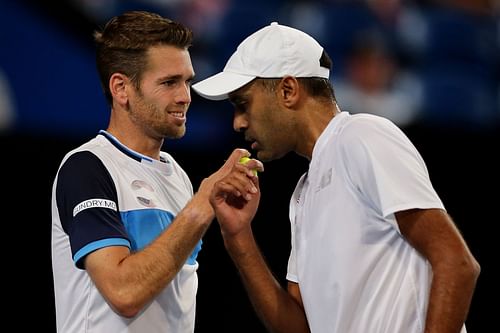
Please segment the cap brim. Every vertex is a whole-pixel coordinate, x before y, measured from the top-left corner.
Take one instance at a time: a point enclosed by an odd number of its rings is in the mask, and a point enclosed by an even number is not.
[[[201,96],[207,99],[212,100],[223,100],[228,98],[228,94],[242,87],[251,81],[256,77],[252,76],[238,74],[229,72],[221,72],[215,75],[214,75],[192,85],[193,90]]]

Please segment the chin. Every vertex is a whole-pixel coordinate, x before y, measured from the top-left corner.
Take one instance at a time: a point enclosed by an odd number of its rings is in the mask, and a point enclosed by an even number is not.
[[[181,127],[183,128],[167,129],[165,132],[164,137],[168,139],[179,139],[185,136],[186,131],[185,127]]]
[[[180,132],[170,138],[174,139],[180,139],[184,137],[185,133],[185,131],[181,132]]]
[[[256,155],[257,159],[263,162],[268,162],[276,159],[278,157],[275,157],[272,153],[264,151],[265,150],[260,150],[256,152]]]
[[[283,157],[287,154],[287,152],[279,151],[264,150],[260,150],[256,152],[257,159],[258,159],[263,162],[269,162],[275,160],[281,159]]]

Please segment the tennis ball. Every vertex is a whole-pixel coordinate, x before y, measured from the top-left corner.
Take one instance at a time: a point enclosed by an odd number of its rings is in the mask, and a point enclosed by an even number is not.
[[[244,164],[244,165],[248,163],[251,159],[249,157],[243,156],[245,157],[240,158],[239,163]],[[256,169],[254,169],[252,170],[255,176],[257,176],[257,172],[258,173]]]

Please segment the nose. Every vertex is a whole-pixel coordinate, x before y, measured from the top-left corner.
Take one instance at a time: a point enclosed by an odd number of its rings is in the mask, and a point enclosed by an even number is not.
[[[248,127],[248,123],[243,113],[241,113],[235,112],[233,120],[233,129],[237,132],[241,132],[247,129]]]
[[[187,83],[181,84],[176,95],[176,102],[180,104],[189,104],[191,101],[191,89],[189,84]]]

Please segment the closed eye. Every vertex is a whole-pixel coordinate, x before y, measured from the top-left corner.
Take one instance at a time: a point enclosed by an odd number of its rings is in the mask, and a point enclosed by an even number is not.
[[[236,112],[246,112],[248,105],[248,104],[247,100],[240,98],[234,97],[236,98],[231,98],[230,101],[234,108]]]

